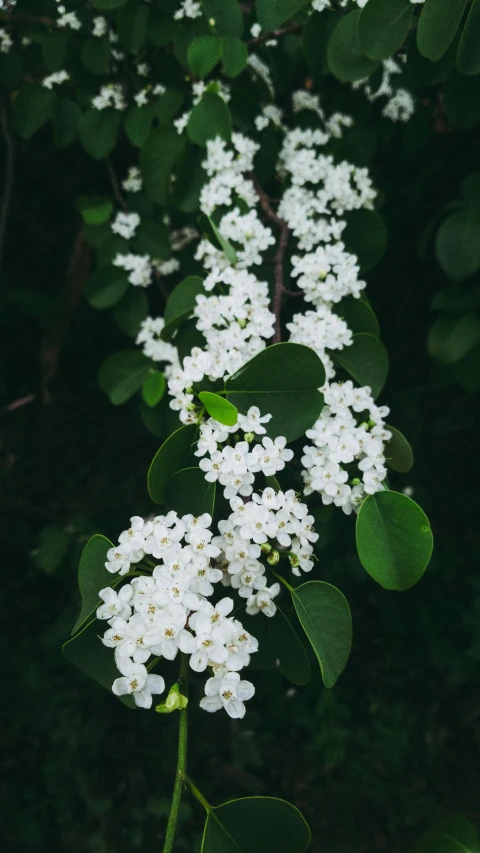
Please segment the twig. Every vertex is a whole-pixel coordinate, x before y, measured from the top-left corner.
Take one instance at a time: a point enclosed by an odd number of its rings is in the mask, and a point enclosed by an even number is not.
[[[110,158],[106,158],[106,162],[114,195],[116,199],[122,208],[124,212],[128,212],[129,210],[128,206],[121,192],[117,176]]]
[[[281,341],[281,317],[282,297],[286,294],[297,295],[295,292],[287,291],[284,286],[283,281],[283,264],[285,251],[288,245],[289,233],[289,229],[287,225],[275,212],[271,207],[270,200],[259,184],[255,181],[255,188],[259,196],[260,204],[267,217],[281,229],[280,237],[277,251],[275,259],[275,290],[273,306],[275,318],[275,325],[273,343],[277,343]]]
[[[60,28],[56,19],[45,16],[38,16],[21,13],[14,13],[4,10],[0,12],[0,22],[2,26],[11,24],[34,23],[40,23],[46,26],[56,28]]]
[[[298,23],[294,23],[282,28],[260,36],[251,39],[246,42],[247,46],[253,46],[264,43],[271,40],[282,36],[288,34],[298,31],[302,25]]]
[[[18,399],[11,403],[5,406],[4,412],[12,412],[34,401],[36,397],[32,394],[30,394]]]
[[[4,137],[6,153],[5,162],[5,179],[3,196],[0,211],[0,273],[1,268],[7,222],[12,195],[14,172],[14,143],[9,124],[7,106],[4,98],[0,94],[0,119],[3,137]]]

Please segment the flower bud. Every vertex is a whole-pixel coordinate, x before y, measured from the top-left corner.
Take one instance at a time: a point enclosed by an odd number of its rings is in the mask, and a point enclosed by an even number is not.
[[[188,698],[180,693],[179,686],[176,682],[170,689],[168,696],[164,702],[156,706],[155,710],[159,713],[170,713],[175,711],[184,709],[188,703]]]
[[[264,543],[260,545],[261,549],[261,552],[265,554],[269,554],[271,552],[272,548],[272,546],[268,543]]]
[[[267,558],[267,562],[271,565],[277,565],[280,559],[280,555],[278,551],[273,549]]]
[[[250,432],[246,433],[245,432],[244,439],[245,441],[249,443],[253,442],[255,437],[254,433]]]
[[[292,567],[293,568],[297,567],[298,566],[300,561],[299,560],[298,556],[293,553],[289,553],[289,560]]]

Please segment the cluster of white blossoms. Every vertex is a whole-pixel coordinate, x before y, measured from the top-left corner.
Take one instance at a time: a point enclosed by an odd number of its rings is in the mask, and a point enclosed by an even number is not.
[[[114,649],[115,661],[122,676],[113,681],[112,691],[117,695],[132,695],[137,706],[151,708],[153,694],[163,693],[166,685],[162,676],[150,674],[146,665],[151,658],[175,659],[179,651],[189,655],[189,666],[196,672],[204,672],[209,668],[214,675],[206,681],[205,694],[199,705],[205,710],[211,712],[224,708],[232,718],[242,718],[245,713],[245,702],[254,695],[254,687],[250,682],[240,680],[239,672],[250,663],[250,655],[258,650],[258,642],[232,614],[235,602],[230,598],[222,598],[215,605],[208,600],[214,592],[214,585],[223,579],[224,572],[215,566],[215,560],[221,556],[221,550],[213,541],[210,514],[179,516],[172,511],[149,522],[135,515],[131,520],[131,527],[120,535],[119,544],[108,551],[106,567],[110,572],[126,575],[133,570],[136,576],[118,591],[108,587],[98,593],[103,602],[97,611],[97,617],[108,621],[109,627],[102,639],[103,644]]]
[[[123,88],[120,84],[110,83],[101,87],[100,91],[92,100],[92,106],[94,109],[101,110],[111,108],[121,111],[125,110],[127,106]]]
[[[13,46],[13,41],[8,32],[4,28],[0,28],[0,53],[9,53],[9,52]]]
[[[387,471],[385,464],[385,443],[392,435],[385,426],[384,419],[389,414],[389,408],[375,405],[369,386],[356,388],[350,380],[343,383],[328,383],[324,388],[325,404],[319,418],[313,427],[305,434],[314,444],[305,446],[302,461],[304,468],[305,494],[320,493],[323,503],[339,505],[347,515],[359,507],[366,495],[382,490]]]
[[[252,494],[255,474],[262,472],[266,477],[273,476],[285,467],[285,463],[293,459],[293,451],[286,448],[286,440],[284,436],[277,437],[273,440],[265,434],[263,423],[271,421],[271,414],[261,416],[258,407],[251,407],[246,415],[239,414],[238,423],[228,428],[211,418],[205,423],[200,424],[200,435],[195,455],[202,457],[199,466],[208,482],[219,482],[224,488],[224,498],[229,499],[238,495],[246,497]],[[245,433],[245,438],[234,443],[228,439],[240,430]],[[254,443],[254,434],[263,435],[260,443]]]
[[[61,5],[57,5],[57,11],[59,16],[57,19],[57,26],[61,28],[68,28],[76,31],[81,28],[82,24],[75,12],[67,12],[65,6]]]
[[[60,70],[53,73],[43,79],[41,85],[50,90],[52,90],[55,85],[60,85],[64,82],[68,81],[70,77],[69,73],[65,70]]]
[[[155,361],[164,363],[163,370],[164,374],[168,377],[172,371],[180,368],[177,349],[175,346],[161,339],[161,334],[166,323],[162,317],[153,318],[148,316],[142,323],[136,341],[137,345],[142,345],[145,355]]]
[[[106,19],[102,16],[97,16],[93,18],[93,26],[92,35],[95,37],[101,37],[105,36],[108,32],[108,23]]]
[[[113,260],[113,265],[124,269],[129,273],[128,280],[134,286],[146,287],[150,285],[152,278],[152,266],[150,256],[146,254],[141,255],[130,253],[118,253]]]
[[[112,232],[116,233],[128,241],[134,236],[137,229],[140,224],[140,217],[138,213],[134,212],[128,212],[120,211],[116,216],[111,225]]]
[[[202,11],[200,3],[198,0],[182,0],[178,9],[174,13],[174,19],[179,20],[186,18],[193,19],[202,16]]]
[[[352,82],[352,89],[361,89],[370,103],[382,98],[388,98],[382,110],[382,115],[394,122],[408,122],[415,111],[415,103],[411,93],[402,87],[396,88],[392,85],[392,78],[401,73],[402,69],[400,63],[390,57],[382,63],[382,79],[377,89],[373,89],[368,78]]]
[[[122,181],[122,186],[125,191],[134,193],[142,191],[143,182],[139,166],[133,166],[128,169],[127,178]]]

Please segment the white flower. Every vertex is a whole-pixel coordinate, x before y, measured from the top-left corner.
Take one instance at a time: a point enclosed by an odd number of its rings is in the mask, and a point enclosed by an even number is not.
[[[141,191],[142,187],[142,180],[140,170],[137,166],[131,166],[128,171],[127,178],[122,181],[122,186],[127,192],[131,192],[135,193]]]
[[[140,664],[136,664],[129,659],[121,660],[119,667],[123,677],[117,678],[112,685],[112,691],[116,696],[132,695],[137,706],[148,709],[152,704],[152,694],[161,694],[165,689],[165,684],[164,680],[161,676],[153,674],[148,674],[146,667]]]
[[[102,37],[107,34],[108,30],[108,26],[107,21],[103,16],[96,16],[93,20],[93,26],[92,35],[95,37]]]
[[[98,619],[111,619],[114,617],[119,617],[123,619],[128,619],[131,614],[131,608],[130,604],[133,594],[133,590],[130,584],[125,584],[118,593],[113,588],[107,588],[100,590],[98,594],[100,599],[105,603],[96,610],[96,615]]]
[[[44,78],[41,85],[48,89],[53,89],[54,85],[60,85],[64,82],[70,79],[70,76],[66,70],[60,70],[62,71],[57,71]]]
[[[261,424],[268,423],[271,419],[272,415],[270,414],[261,415],[259,408],[254,406],[249,408],[246,415],[239,413],[238,419],[238,423],[244,432],[251,432],[260,435],[266,434],[266,429]]]
[[[205,696],[200,702],[200,707],[209,712],[215,712],[223,707],[231,718],[243,718],[246,711],[244,703],[254,695],[255,690],[254,685],[247,681],[241,681],[238,672],[227,672],[227,673],[208,679],[205,686]]]
[[[135,212],[129,213],[121,211],[116,216],[111,225],[111,230],[127,240],[131,239],[134,235],[140,223],[140,216]]]
[[[247,602],[246,612],[250,615],[256,615],[261,612],[268,617],[273,617],[277,609],[273,599],[280,593],[280,585],[276,583],[269,588],[265,588],[251,595]]]
[[[151,283],[152,269],[150,258],[148,255],[138,255],[130,253],[128,254],[118,253],[113,260],[113,265],[124,269],[130,273],[128,277],[129,282],[135,286],[147,287]]]

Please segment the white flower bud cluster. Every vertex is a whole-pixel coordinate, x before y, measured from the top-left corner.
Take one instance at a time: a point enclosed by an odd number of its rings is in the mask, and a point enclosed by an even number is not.
[[[135,286],[146,287],[150,285],[152,276],[152,267],[151,260],[149,255],[139,255],[131,253],[117,253],[113,261],[113,265],[125,269],[129,274],[128,279],[131,284]]]
[[[382,115],[394,122],[408,122],[415,111],[415,103],[411,93],[401,87],[396,89],[392,84],[392,78],[402,72],[401,64],[391,57],[382,62],[382,78],[378,89],[374,90],[371,85],[369,78],[365,78],[352,83],[352,89],[361,89],[369,101],[374,102],[380,98],[388,98],[382,110]],[[411,2],[423,2],[423,0],[411,0]]]
[[[71,29],[75,31],[80,29],[82,25],[80,21],[75,12],[67,12],[63,5],[58,5],[57,10],[59,16],[57,19],[57,26],[61,28],[67,28]]]
[[[351,381],[340,383],[325,384],[324,390],[325,404],[319,418],[312,429],[307,430],[306,435],[314,444],[305,446],[302,462],[306,470],[303,474],[305,485],[305,495],[320,492],[324,504],[334,504],[341,507],[346,515],[359,508],[366,495],[383,490],[383,482],[386,476],[384,445],[392,435],[385,427],[384,418],[389,414],[389,408],[375,404],[369,387],[356,388]],[[351,464],[355,462],[355,472],[351,471]]]
[[[224,498],[229,499],[239,494],[246,497],[252,494],[255,474],[262,472],[266,477],[273,476],[285,467],[285,463],[293,459],[293,451],[286,448],[286,438],[282,436],[272,439],[263,434],[260,444],[242,440],[219,447],[241,430],[253,439],[253,433],[264,434],[266,430],[261,423],[270,421],[271,415],[261,416],[258,407],[252,407],[245,416],[240,414],[238,423],[231,427],[227,427],[210,418],[207,422],[200,425],[200,437],[195,455],[202,457],[198,467],[205,472],[205,479],[209,482],[219,482],[224,487]]]
[[[140,170],[138,166],[133,166],[128,169],[127,178],[122,181],[122,186],[125,191],[135,193],[141,191],[143,183]]]
[[[121,111],[125,110],[127,106],[122,86],[120,84],[110,83],[101,87],[99,94],[94,97],[91,104],[94,109],[101,110],[111,108]]]
[[[112,232],[116,233],[128,241],[134,236],[137,229],[140,224],[140,217],[138,213],[134,212],[129,213],[122,211],[116,214],[116,216],[111,225]]]
[[[59,85],[66,81],[70,79],[69,73],[65,70],[60,70],[53,73],[43,79],[41,85],[50,90],[52,90],[54,86]]]
[[[136,341],[137,345],[143,345],[143,350],[146,356],[157,362],[165,362],[166,364],[163,369],[164,373],[168,377],[172,371],[178,371],[180,367],[177,348],[171,344],[162,340],[160,336],[166,323],[162,317],[155,318],[148,317],[142,323]]]
[[[13,41],[8,32],[4,28],[0,28],[0,53],[9,53],[9,52],[13,46]]]
[[[103,644],[114,649],[115,661],[122,676],[113,683],[112,690],[117,695],[132,695],[138,707],[149,708],[152,704],[152,694],[162,693],[166,687],[162,676],[149,674],[147,663],[152,657],[174,660],[180,651],[188,655],[190,667],[197,672],[204,672],[209,666],[215,675],[207,680],[200,706],[210,712],[224,708],[232,718],[242,718],[245,713],[245,702],[254,695],[254,687],[250,682],[240,680],[239,671],[250,663],[250,655],[258,650],[258,643],[231,614],[234,606],[232,598],[223,598],[214,605],[207,599],[214,593],[214,587],[223,577],[223,571],[213,566],[211,562],[220,556],[220,548],[212,543],[211,515],[179,517],[176,512],[170,512],[165,516],[158,516],[149,522],[135,515],[131,520],[131,527],[120,535],[119,544],[108,551],[106,567],[110,572],[125,575],[133,570],[136,576],[118,592],[110,587],[98,593],[104,603],[97,609],[97,617],[108,621],[109,627],[102,639]]]
[[[182,0],[179,8],[175,12],[173,16],[175,20],[179,20],[184,18],[188,18],[193,19],[202,16],[202,11],[200,3],[198,0]]]
[[[108,23],[106,19],[102,16],[97,16],[93,18],[93,26],[92,35],[95,37],[101,37],[105,36],[108,32]]]

